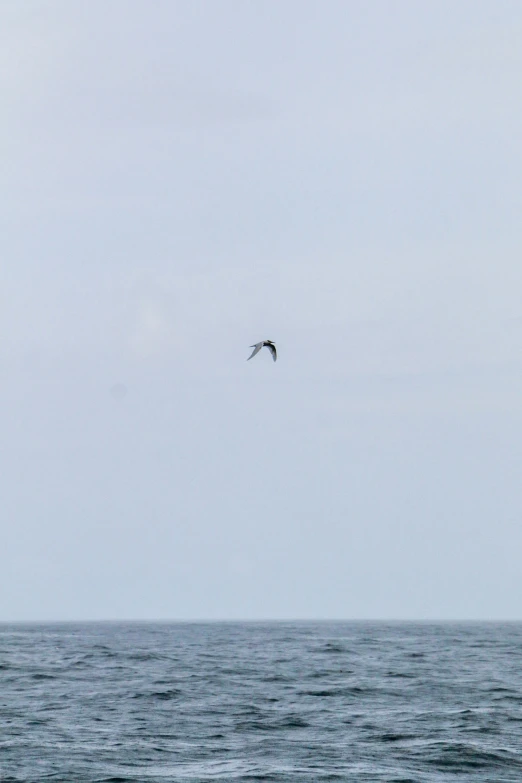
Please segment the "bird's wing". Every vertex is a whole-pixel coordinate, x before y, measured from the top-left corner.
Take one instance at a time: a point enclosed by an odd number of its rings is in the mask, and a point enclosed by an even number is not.
[[[271,344],[269,345],[267,345],[272,355],[272,356],[274,363],[277,359],[277,353],[275,345]]]
[[[263,346],[263,345],[262,341],[254,346],[249,346],[254,348],[254,350],[247,360],[249,360],[259,352]]]

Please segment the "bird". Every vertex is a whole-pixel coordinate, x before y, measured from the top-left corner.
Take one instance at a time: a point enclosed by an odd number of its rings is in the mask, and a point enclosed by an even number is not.
[[[274,363],[277,359],[277,353],[275,344],[270,340],[266,340],[253,345],[249,346],[255,349],[254,350],[247,360],[249,360],[255,356],[263,347],[267,347],[270,350]]]

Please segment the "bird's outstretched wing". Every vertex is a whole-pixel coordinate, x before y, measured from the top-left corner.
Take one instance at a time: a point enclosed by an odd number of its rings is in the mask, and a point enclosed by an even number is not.
[[[277,353],[275,345],[271,344],[268,344],[267,346],[271,353],[274,363],[277,359]]]
[[[256,344],[253,346],[249,346],[254,348],[254,350],[247,360],[249,360],[255,356],[261,349],[263,346],[263,342],[261,342]]]

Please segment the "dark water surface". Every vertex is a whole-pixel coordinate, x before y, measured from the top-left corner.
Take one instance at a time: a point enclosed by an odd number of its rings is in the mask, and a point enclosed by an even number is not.
[[[381,623],[123,624],[44,625],[0,625],[0,780],[90,782],[158,781],[384,781],[391,783],[450,781],[522,781],[522,624],[388,624]]]

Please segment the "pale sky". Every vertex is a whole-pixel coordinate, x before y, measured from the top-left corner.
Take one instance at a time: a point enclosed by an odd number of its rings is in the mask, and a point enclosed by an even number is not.
[[[205,0],[3,0],[0,6],[1,186],[0,235],[0,516],[0,620],[318,618],[522,618],[522,8],[520,0]],[[280,357],[275,365],[266,349],[248,363],[249,345],[266,338],[276,341]]]

